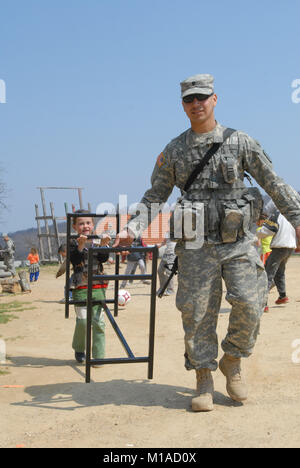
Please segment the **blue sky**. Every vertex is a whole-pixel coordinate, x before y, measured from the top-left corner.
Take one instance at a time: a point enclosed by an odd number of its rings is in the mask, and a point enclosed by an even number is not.
[[[6,83],[6,103],[0,103],[0,163],[4,171],[1,175],[9,190],[9,211],[2,213],[0,229],[11,232],[35,226],[34,203],[41,203],[37,186],[83,186],[83,200],[95,209],[100,202],[117,203],[119,194],[127,194],[129,204],[138,201],[149,186],[151,173],[157,156],[169,141],[187,128],[189,123],[181,107],[179,82],[195,73],[212,73],[215,77],[215,89],[219,99],[216,111],[217,120],[231,127],[244,130],[259,141],[272,159],[276,172],[299,190],[300,104],[292,102],[292,81],[300,79],[299,58],[299,28],[300,2],[296,0],[279,1],[255,0],[248,2],[235,0],[207,2],[199,0],[84,0],[1,0],[0,5],[1,18],[0,37],[0,79]],[[75,191],[46,192],[47,202],[53,201],[57,215],[63,215],[65,202],[78,202]],[[173,199],[179,193],[175,189]]]

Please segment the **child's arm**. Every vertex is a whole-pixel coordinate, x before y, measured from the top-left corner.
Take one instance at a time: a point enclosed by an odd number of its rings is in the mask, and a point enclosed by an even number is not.
[[[102,234],[101,235],[101,244],[100,242],[101,247],[106,246],[108,245],[111,239],[111,238],[108,234],[104,233]],[[109,254],[107,253],[98,253],[97,258],[98,262],[103,263],[107,262],[109,258]]]
[[[88,239],[85,235],[80,235],[77,239],[77,241],[70,243],[70,260],[74,267],[75,266],[81,264],[84,260],[84,254],[83,250],[85,247]],[[108,259],[110,254],[98,253],[97,258],[100,263],[105,263]],[[103,240],[103,245],[102,242],[102,238],[101,241],[101,246],[106,245],[107,237],[110,241],[110,236],[106,236]]]
[[[98,252],[97,257],[98,262],[103,263],[107,262],[109,258],[109,254],[107,253],[99,253]]]
[[[70,241],[70,260],[73,266],[75,266],[81,264],[84,259],[84,252],[81,250],[79,250],[79,246],[77,242],[76,241],[72,241],[71,243]]]

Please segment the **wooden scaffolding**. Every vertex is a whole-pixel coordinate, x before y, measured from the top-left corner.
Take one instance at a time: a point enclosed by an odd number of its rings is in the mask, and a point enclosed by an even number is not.
[[[77,191],[79,204],[79,208],[83,210],[82,187],[37,187],[40,191],[42,210],[42,214],[41,216],[38,204],[35,204],[35,211],[36,215],[35,219],[37,223],[38,236],[40,255],[40,260],[43,262],[54,262],[58,261],[58,256],[57,251],[62,242],[66,237],[66,228],[61,232],[59,232],[59,221],[66,221],[66,216],[68,212],[68,207],[67,203],[64,203],[65,216],[55,216],[54,207],[53,202],[50,202],[50,213],[48,216],[46,207],[45,190],[73,190]],[[72,204],[72,212],[76,207]],[[90,203],[87,208],[91,211]],[[44,221],[44,226],[41,225]],[[53,249],[55,250],[53,255]],[[46,249],[45,246],[45,241],[46,243]],[[51,241],[54,240],[54,243]]]

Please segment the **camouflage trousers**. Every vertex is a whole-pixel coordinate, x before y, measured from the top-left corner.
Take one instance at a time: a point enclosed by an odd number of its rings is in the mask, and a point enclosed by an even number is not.
[[[216,331],[222,296],[222,278],[227,290],[226,299],[232,307],[230,315],[227,334],[221,344],[223,351],[235,357],[248,357],[252,352],[255,345],[259,329],[260,318],[263,312],[267,296],[267,277],[263,265],[253,244],[253,238],[246,237],[233,244],[221,244],[217,245],[205,243],[201,249],[185,249],[183,241],[178,242],[176,248],[179,266],[178,277],[178,290],[176,300],[177,308],[181,311],[185,338],[185,365],[188,370],[202,368],[217,369],[218,339]]]

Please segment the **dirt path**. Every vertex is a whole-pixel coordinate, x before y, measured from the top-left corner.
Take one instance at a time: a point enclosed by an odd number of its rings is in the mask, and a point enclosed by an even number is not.
[[[270,313],[263,316],[260,335],[254,355],[244,362],[250,389],[250,398],[244,405],[235,403],[227,396],[224,378],[218,370],[215,374],[215,410],[211,413],[192,413],[189,406],[195,383],[195,374],[184,369],[183,334],[180,315],[176,308],[172,296],[157,301],[157,308],[154,379],[147,381],[147,364],[106,365],[102,368],[92,370],[92,382],[85,385],[84,374],[85,368],[75,363],[71,344],[75,321],[73,309],[68,320],[64,319],[64,306],[58,303],[63,293],[64,278],[54,279],[54,268],[43,269],[38,283],[33,285],[32,294],[0,297],[1,304],[16,301],[27,303],[29,309],[14,313],[18,318],[0,326],[0,338],[6,342],[7,352],[6,365],[0,365],[0,371],[9,373],[0,375],[0,447],[117,447],[180,448],[213,447],[300,447],[300,405],[299,382],[300,364],[292,361],[300,360],[300,293],[299,282],[300,256],[291,258],[287,270],[287,279],[290,302],[287,306],[275,306],[276,291],[270,293]],[[149,286],[135,283],[127,288],[132,294],[132,301],[119,313],[118,324],[136,355],[143,356],[148,350]],[[107,356],[116,357],[126,356],[109,323],[107,323]],[[223,300],[218,329],[220,339],[224,336],[227,328],[229,305]],[[6,388],[3,385],[22,386]]]

